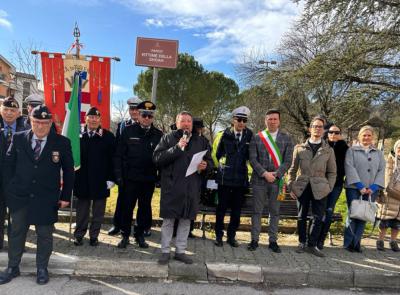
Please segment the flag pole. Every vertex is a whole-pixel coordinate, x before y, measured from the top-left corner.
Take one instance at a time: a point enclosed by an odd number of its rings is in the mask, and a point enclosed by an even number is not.
[[[69,242],[71,242],[72,238],[72,217],[73,203],[73,199],[74,199],[73,195],[73,191],[72,190],[70,201],[70,208],[69,225]]]

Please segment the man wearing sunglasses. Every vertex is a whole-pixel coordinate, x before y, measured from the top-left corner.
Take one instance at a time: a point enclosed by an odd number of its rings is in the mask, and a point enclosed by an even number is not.
[[[118,141],[122,133],[125,128],[134,124],[138,123],[139,115],[138,105],[143,101],[136,97],[130,97],[127,101],[129,108],[128,110],[130,118],[119,123],[117,128],[116,135],[116,141]],[[122,207],[121,209],[122,197],[119,189],[116,206],[113,219],[113,225],[108,232],[108,234],[113,236],[119,234],[121,229]]]
[[[246,125],[250,111],[247,107],[241,106],[232,111],[232,127],[227,128],[220,139],[216,153],[216,157],[219,163],[216,181],[218,184],[218,203],[216,213],[216,227],[215,225],[216,238],[215,245],[222,248],[223,244],[222,240],[224,233],[224,219],[227,208],[231,208],[230,220],[227,231],[227,243],[232,247],[239,247],[238,243],[235,238],[240,222],[241,207],[245,193],[249,185],[248,176],[247,161],[249,158],[249,144],[253,134],[251,130],[246,127]]]
[[[162,132],[153,126],[154,116],[156,105],[150,101],[144,101],[137,106],[139,111],[138,124],[133,124],[127,127],[123,130],[119,141],[117,145],[116,153],[114,158],[115,176],[122,194],[121,210],[121,229],[122,239],[117,246],[120,248],[126,248],[129,243],[129,237],[131,233],[133,210],[138,200],[138,209],[136,221],[137,225],[135,229],[135,240],[140,248],[149,248],[144,238],[144,230],[152,213],[151,208],[151,201],[152,197],[158,177],[157,169],[152,160],[153,153],[162,136]]]
[[[283,183],[283,179],[292,161],[293,143],[290,135],[280,130],[280,112],[276,109],[271,109],[266,112],[265,121],[266,129],[255,135],[250,143],[249,154],[250,163],[253,169],[251,180],[254,198],[253,203],[251,242],[248,246],[248,250],[253,251],[258,248],[258,242],[261,231],[261,221],[264,205],[268,202],[269,213],[270,217],[268,234],[269,238],[269,249],[276,253],[282,252],[277,242],[277,236],[279,220],[280,201],[278,200],[278,196],[282,191]]]

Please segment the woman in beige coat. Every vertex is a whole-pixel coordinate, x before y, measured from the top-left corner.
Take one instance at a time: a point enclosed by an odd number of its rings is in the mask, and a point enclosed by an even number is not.
[[[384,240],[386,233],[387,228],[391,228],[391,236],[389,244],[391,249],[396,252],[400,251],[397,241],[396,241],[400,227],[400,198],[387,192],[386,191],[383,204],[379,204],[378,216],[380,219],[380,232],[378,241],[376,242],[377,250],[384,251]],[[400,178],[400,156],[400,139],[395,144],[392,153],[388,157],[386,167],[386,174],[385,178],[386,186],[387,187],[394,173],[399,176],[396,178]]]
[[[297,226],[299,237],[299,245],[296,251],[298,253],[308,252],[319,257],[325,256],[317,247],[317,243],[319,238],[322,226],[322,220],[324,216],[327,202],[327,196],[333,189],[336,179],[336,163],[334,151],[322,138],[324,125],[324,121],[321,118],[317,117],[312,120],[310,127],[310,137],[305,143],[297,145],[294,150],[292,163],[288,173],[289,177],[288,186],[288,190],[292,198],[297,199],[298,211],[298,217]],[[313,218],[310,222],[310,226],[307,228],[308,213],[311,205]]]

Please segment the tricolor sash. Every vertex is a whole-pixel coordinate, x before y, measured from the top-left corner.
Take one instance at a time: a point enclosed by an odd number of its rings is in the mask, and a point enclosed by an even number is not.
[[[278,169],[282,162],[282,157],[279,149],[275,141],[267,130],[263,130],[258,133],[260,137],[260,138],[267,150],[270,155],[276,169]]]
[[[260,138],[267,150],[271,158],[276,169],[278,169],[282,162],[282,156],[278,147],[275,141],[267,129],[264,130],[259,132],[258,134]],[[283,186],[284,182],[282,177],[278,181],[279,191],[279,195],[283,194],[282,193]]]

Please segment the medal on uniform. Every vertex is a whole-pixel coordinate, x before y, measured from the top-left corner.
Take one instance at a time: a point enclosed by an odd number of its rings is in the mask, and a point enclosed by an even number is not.
[[[52,159],[53,163],[58,163],[60,159],[60,155],[58,151],[53,151],[52,154]]]

